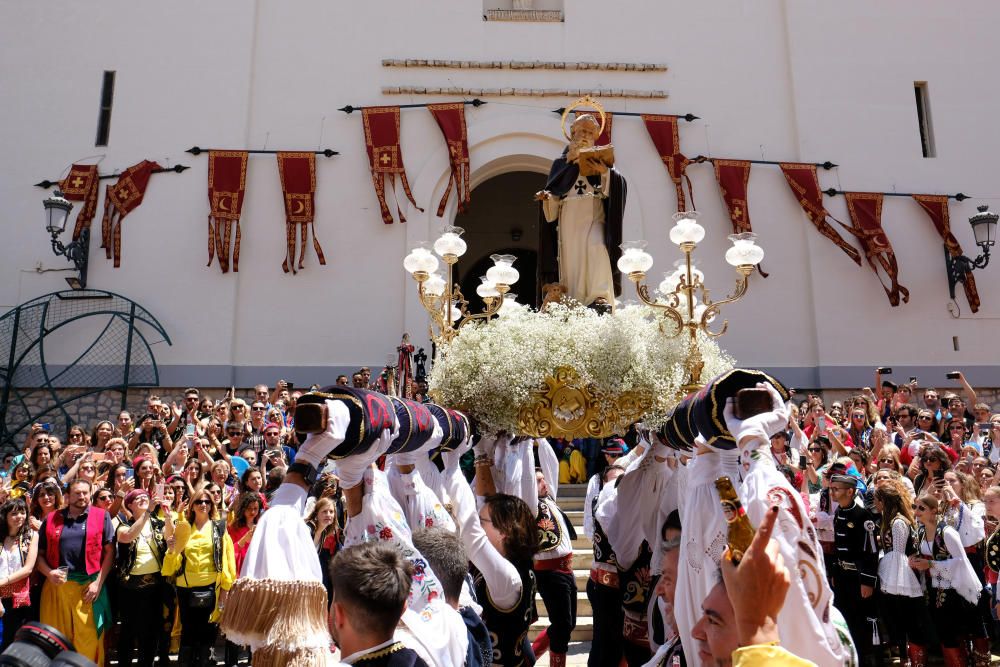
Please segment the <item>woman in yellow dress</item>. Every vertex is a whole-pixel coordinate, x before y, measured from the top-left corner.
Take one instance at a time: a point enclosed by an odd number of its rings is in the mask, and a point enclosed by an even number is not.
[[[213,499],[206,488],[200,488],[193,493],[186,513],[175,529],[174,542],[164,559],[163,572],[164,576],[174,576],[182,629],[179,662],[181,666],[208,664],[209,651],[215,642],[218,630],[217,622],[224,607],[226,596],[237,576],[233,543],[227,531],[225,521],[220,518]]]

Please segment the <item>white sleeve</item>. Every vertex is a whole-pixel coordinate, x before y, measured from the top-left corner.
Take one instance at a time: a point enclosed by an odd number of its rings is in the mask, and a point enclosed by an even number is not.
[[[537,443],[538,451],[538,461],[550,491],[549,496],[557,502],[559,481],[559,461],[550,443],[544,438],[538,438],[533,442]],[[532,481],[534,481],[534,475],[532,475]]]
[[[889,594],[911,597],[920,597],[922,594],[919,582],[909,564],[905,550],[910,538],[910,528],[904,520],[897,518],[892,522],[892,550],[884,554],[878,564],[879,583],[882,591]]]
[[[961,538],[963,546],[970,547],[985,539],[985,528],[983,518],[985,507],[982,503],[977,503],[976,508],[982,508],[978,511],[963,502],[958,507],[954,515],[954,527]]]
[[[593,501],[600,489],[600,473],[592,476],[589,480],[584,503],[584,514],[583,529],[584,533],[588,538],[593,539],[594,528],[593,505]]]
[[[935,578],[939,578],[949,583],[949,587],[954,589],[962,597],[971,604],[976,604],[983,588],[967,556],[959,532],[950,527],[946,527],[943,532],[944,542],[951,558],[939,561],[931,561],[930,571]]]
[[[482,528],[477,511],[476,499],[460,470],[455,469],[447,479],[447,488],[452,499],[459,530],[459,535],[467,551],[469,559],[482,574],[492,600],[499,608],[511,608],[516,605],[522,594],[521,578],[513,564],[504,557],[490,542]]]

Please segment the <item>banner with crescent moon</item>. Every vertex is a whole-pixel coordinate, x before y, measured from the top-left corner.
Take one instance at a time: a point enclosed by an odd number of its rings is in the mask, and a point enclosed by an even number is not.
[[[362,112],[366,147],[374,186],[380,206],[383,222],[392,225],[393,219],[385,197],[385,184],[387,177],[393,185],[399,221],[403,224],[406,220],[395,196],[395,176],[399,176],[404,191],[408,199],[419,211],[423,212],[414,199],[406,176],[400,144],[400,110],[398,106],[391,107],[364,107]]]
[[[230,241],[234,224],[236,229],[231,261],[234,272],[238,272],[241,239],[240,218],[244,199],[248,156],[247,151],[209,151],[208,180],[208,195],[210,203],[210,212],[208,218],[208,253],[209,257],[207,266],[211,266],[217,251],[219,265],[223,273],[227,273],[230,265]]]
[[[58,183],[58,187],[68,201],[83,201],[84,203],[77,217],[72,237],[74,241],[78,240],[84,229],[89,229],[96,214],[97,202],[99,194],[99,181],[97,165],[73,164],[68,175]]]
[[[894,251],[881,223],[883,194],[871,192],[844,192],[854,232],[861,242],[869,265],[878,277],[893,307],[899,306],[900,296],[905,304],[909,299],[909,290],[898,283],[898,266]],[[888,286],[879,271],[880,267],[890,282]]]
[[[311,228],[312,234],[312,243],[320,264],[326,265],[325,256],[316,236],[314,224],[314,198],[316,186],[316,155],[312,152],[278,152],[277,157],[278,168],[283,192],[286,217],[286,236],[287,248],[286,257],[282,265],[284,272],[296,273],[296,231],[301,227],[298,263],[298,269],[302,269],[308,234]]]
[[[861,256],[857,249],[847,242],[827,220],[833,220],[849,231],[852,230],[828,213],[823,203],[823,194],[819,183],[816,164],[807,163],[780,163],[779,166],[791,190],[808,218],[821,233],[835,244],[851,258],[857,265],[861,267]]]
[[[952,257],[962,256],[963,251],[957,239],[950,230],[949,197],[944,195],[932,195],[914,194],[913,197],[927,213],[944,242],[946,248]],[[980,299],[972,271],[966,273],[963,285],[971,311],[975,314],[980,308]]]
[[[127,215],[141,205],[153,169],[161,169],[160,165],[152,161],[144,160],[123,171],[116,183],[107,187],[104,214],[102,221],[102,248],[106,249],[106,257],[113,260],[113,267],[120,268],[121,252],[121,223]]]
[[[464,212],[470,201],[470,176],[468,140],[464,103],[431,104],[427,107],[434,117],[444,136],[448,147],[451,172],[451,176],[437,211],[437,216],[442,218],[449,197],[454,186],[456,190],[458,212]]]
[[[642,118],[651,139],[675,186],[677,197],[677,211],[682,212],[687,210],[686,198],[682,185],[682,178],[687,184],[688,195],[691,201],[691,209],[695,208],[692,185],[690,180],[686,173],[686,168],[692,162],[680,152],[677,117],[672,115],[642,114]]]

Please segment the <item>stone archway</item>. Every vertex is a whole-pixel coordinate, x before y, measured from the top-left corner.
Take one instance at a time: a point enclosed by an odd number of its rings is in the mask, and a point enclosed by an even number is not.
[[[483,305],[475,290],[480,285],[480,278],[491,265],[490,255],[496,253],[515,255],[519,259],[514,263],[520,274],[519,282],[512,289],[519,303],[537,305],[536,271],[538,244],[538,207],[532,195],[543,187],[546,176],[537,172],[525,171],[511,171],[494,176],[479,183],[473,194],[472,204],[467,211],[455,215],[454,224],[464,229],[468,250],[460,263],[456,279],[473,312],[478,312]]]

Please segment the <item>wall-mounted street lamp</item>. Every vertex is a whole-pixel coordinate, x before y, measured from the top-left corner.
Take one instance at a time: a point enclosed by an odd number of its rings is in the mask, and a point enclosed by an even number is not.
[[[64,256],[73,263],[75,268],[78,272],[78,276],[69,277],[65,279],[72,289],[77,290],[86,288],[90,233],[88,228],[82,231],[79,238],[65,245],[58,238],[65,230],[68,218],[73,206],[71,202],[64,198],[60,191],[56,190],[53,195],[43,201],[46,229],[51,235],[51,242],[53,251],[56,256]]]
[[[950,297],[955,300],[957,283],[964,283],[967,275],[976,269],[982,269],[988,265],[990,257],[990,248],[996,243],[996,232],[999,215],[988,210],[988,205],[984,204],[977,207],[978,213],[970,217],[969,222],[972,227],[976,244],[982,249],[982,254],[974,259],[969,258],[964,255],[953,256],[946,245],[945,250],[946,265],[948,277]]]

